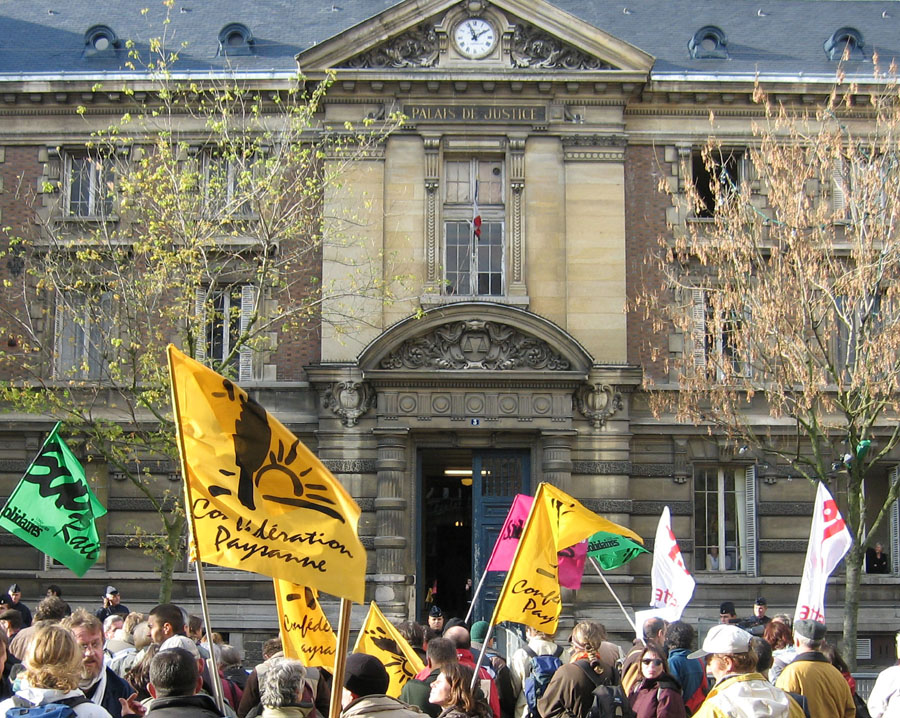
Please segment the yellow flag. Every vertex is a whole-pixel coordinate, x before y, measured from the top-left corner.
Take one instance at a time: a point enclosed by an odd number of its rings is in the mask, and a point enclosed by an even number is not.
[[[379,608],[373,601],[354,648],[354,652],[364,653],[378,658],[384,665],[390,678],[390,682],[387,695],[398,698],[404,684],[424,668],[424,664],[413,649],[392,624],[388,622]]]
[[[561,605],[557,552],[577,543],[599,531],[627,536],[642,544],[643,540],[634,532],[593,513],[572,497],[550,484],[540,483],[532,508],[523,530],[513,562],[509,570],[492,619],[493,625],[505,620],[524,624],[550,634],[556,631]]]
[[[287,657],[299,659],[307,666],[319,666],[333,671],[336,649],[336,637],[328,620],[321,608],[316,590],[294,584],[288,581],[274,579],[275,592],[284,652]]]
[[[173,401],[189,511],[200,560],[291,581],[360,603],[364,600],[366,555],[356,532],[360,511],[354,500],[308,448],[237,385],[190,358],[170,345],[168,349]]]

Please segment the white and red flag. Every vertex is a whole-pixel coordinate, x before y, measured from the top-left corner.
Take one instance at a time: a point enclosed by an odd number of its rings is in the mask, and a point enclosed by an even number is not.
[[[661,514],[656,533],[651,574],[651,595],[650,606],[660,611],[654,612],[670,621],[679,620],[686,606],[693,596],[695,581],[687,569],[671,525],[670,511],[667,505]]]
[[[852,545],[853,538],[833,498],[824,484],[819,482],[810,535],[794,620],[810,619],[825,623],[825,592],[828,578]]]
[[[478,205],[478,181],[476,177],[473,208],[473,218],[472,222],[473,232],[473,236],[476,241],[481,239],[482,223],[482,219]]]

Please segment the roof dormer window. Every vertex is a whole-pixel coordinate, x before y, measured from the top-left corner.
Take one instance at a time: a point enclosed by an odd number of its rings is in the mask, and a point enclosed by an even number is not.
[[[824,49],[829,59],[833,61],[850,60],[865,60],[863,49],[865,45],[861,32],[851,27],[842,27],[833,33],[824,43]]]
[[[219,54],[227,56],[248,55],[254,54],[254,47],[255,41],[248,27],[239,23],[231,23],[222,28],[218,35],[219,43]]]
[[[691,57],[695,59],[728,59],[727,40],[724,32],[717,26],[709,25],[703,27],[696,31],[688,43],[688,47]]]
[[[95,25],[86,32],[84,38],[84,57],[106,56],[114,54],[116,50],[121,49],[122,45],[115,32],[109,26],[103,25]]]

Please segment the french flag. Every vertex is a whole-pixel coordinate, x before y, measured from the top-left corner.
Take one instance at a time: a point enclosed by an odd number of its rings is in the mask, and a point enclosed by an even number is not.
[[[473,209],[473,221],[472,219],[473,232],[475,239],[480,239],[481,235],[482,219],[479,211],[478,202],[478,183],[476,179],[475,186],[475,191]]]

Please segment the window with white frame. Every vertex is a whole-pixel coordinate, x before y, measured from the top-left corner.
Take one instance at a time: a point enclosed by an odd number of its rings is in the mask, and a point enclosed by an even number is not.
[[[113,212],[113,172],[109,160],[92,155],[80,155],[67,154],[65,158],[65,175],[66,179],[65,194],[67,214],[73,217],[96,219],[108,218]]]
[[[246,217],[252,213],[252,206],[250,202],[253,160],[236,155],[226,154],[213,150],[202,152],[200,159],[200,166],[204,195],[209,207],[226,216]]]
[[[250,346],[238,346],[244,333],[248,331],[256,306],[257,288],[248,282],[228,285],[213,285],[198,289],[196,296],[196,315],[205,317],[202,340],[197,345],[197,360],[208,360],[214,370],[239,381],[248,381],[254,378],[253,352]]]
[[[719,467],[696,467],[694,475],[694,569],[721,572],[739,572],[755,576],[757,571],[756,538],[756,467]]]
[[[736,191],[745,173],[744,153],[740,150],[723,148],[718,148],[706,153],[699,149],[694,149],[691,154],[691,173],[693,185],[698,197],[700,205],[695,212],[695,218],[711,218],[715,216],[717,207],[722,201]]]
[[[706,368],[716,381],[725,382],[736,377],[746,377],[750,375],[751,367],[749,359],[739,348],[738,334],[743,324],[749,319],[747,311],[739,313],[731,309],[717,309],[712,290],[702,289],[692,289],[692,345],[694,366],[698,368]]]
[[[62,380],[97,381],[103,379],[108,365],[107,358],[113,326],[113,300],[111,291],[100,291],[94,292],[58,292],[55,319],[55,378]]]
[[[504,163],[502,159],[468,158],[446,160],[444,164],[445,192],[443,207],[444,241],[444,267],[445,293],[451,295],[502,296],[505,292],[504,270],[505,222],[505,188]]]

